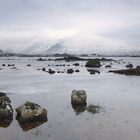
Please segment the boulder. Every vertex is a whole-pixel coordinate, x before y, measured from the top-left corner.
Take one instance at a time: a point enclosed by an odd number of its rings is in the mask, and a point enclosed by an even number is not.
[[[74,73],[74,70],[73,69],[69,69],[68,68],[67,73],[70,74]]]
[[[71,101],[72,105],[82,105],[86,104],[87,96],[85,91],[83,90],[73,90],[71,96]]]
[[[91,59],[93,60],[89,60],[86,64],[85,67],[100,67],[101,66],[100,61],[96,59]]]
[[[11,101],[9,97],[6,96],[8,95],[4,94],[6,93],[0,92],[0,127],[8,127],[12,121],[13,119],[13,110],[11,105]]]
[[[26,102],[22,105],[17,108],[16,107],[17,117],[16,117],[17,119],[20,123],[29,122],[43,121],[47,121],[47,110],[43,108],[39,105],[35,103],[27,101],[28,102]]]

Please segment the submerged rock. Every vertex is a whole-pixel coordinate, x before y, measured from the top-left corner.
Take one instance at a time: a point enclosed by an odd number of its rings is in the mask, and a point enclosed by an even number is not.
[[[99,113],[101,107],[96,105],[91,104],[86,107],[86,111],[93,114],[98,113]]]
[[[0,93],[0,127],[8,127],[9,126],[13,119],[13,110],[11,105],[11,101],[9,97],[7,97],[5,93],[1,92]]]
[[[74,73],[74,70],[73,69],[69,69],[68,68],[67,73],[70,74]]]
[[[18,117],[16,117],[20,124],[24,123],[24,122],[28,123],[27,122],[29,123],[36,122],[40,121],[38,122],[43,122],[41,121],[46,122],[47,120],[47,110],[43,108],[37,104],[27,101],[27,102],[17,108],[16,107],[17,116]]]
[[[73,90],[71,96],[71,101],[72,105],[82,105],[86,104],[87,96],[85,91],[83,90]]]
[[[100,67],[101,66],[100,61],[96,59],[91,59],[93,60],[89,60],[86,64],[85,67]]]

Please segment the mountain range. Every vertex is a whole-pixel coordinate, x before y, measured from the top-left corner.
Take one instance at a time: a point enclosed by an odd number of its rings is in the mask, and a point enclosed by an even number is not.
[[[75,51],[75,49],[71,47],[71,48],[66,45],[62,42],[58,42],[58,43],[53,44],[49,46],[37,43],[29,47],[23,49],[17,50],[19,49],[15,50],[9,49],[11,50],[6,50],[0,49],[0,53],[2,57],[3,55],[1,54],[8,54],[12,55],[16,54],[31,55],[45,55],[43,56],[47,55],[60,54],[92,54],[105,55],[122,56],[120,55],[136,56],[140,56],[140,50],[134,49],[124,50],[126,49],[122,47],[122,49],[120,50],[114,51],[116,50],[108,51],[110,48],[109,46],[107,49],[107,46],[103,46],[101,47],[105,49],[103,49],[99,50],[100,46],[96,46],[95,49],[91,50],[90,51],[87,47],[87,49]]]

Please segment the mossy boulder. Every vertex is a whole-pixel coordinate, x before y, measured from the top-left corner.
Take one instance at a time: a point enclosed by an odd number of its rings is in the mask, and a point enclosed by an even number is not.
[[[19,122],[21,123],[26,122],[31,122],[42,121],[44,121],[42,122],[47,121],[47,110],[43,108],[39,105],[38,104],[27,101],[27,102],[17,108],[16,107],[17,116],[18,117],[16,117]]]
[[[71,96],[71,101],[72,105],[82,105],[86,104],[87,96],[85,91],[83,90],[73,90]]]
[[[101,65],[100,61],[97,59],[91,59],[93,60],[89,60],[86,64],[85,67],[100,67]]]
[[[0,127],[5,127],[9,126],[11,122],[13,119],[13,110],[11,105],[11,101],[9,97],[7,97],[5,93],[1,92],[0,93]]]

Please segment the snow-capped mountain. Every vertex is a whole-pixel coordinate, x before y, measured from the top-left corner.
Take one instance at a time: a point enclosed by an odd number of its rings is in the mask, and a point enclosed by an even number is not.
[[[60,53],[60,54],[68,52],[67,51],[67,50],[63,43],[57,43],[53,45],[44,53],[49,54],[53,54]]]
[[[32,46],[27,48],[20,52],[22,54],[32,54],[30,55],[34,54],[32,55],[39,54],[43,54],[41,55],[49,54],[64,53],[67,51],[66,48],[63,43],[58,43],[48,46],[40,44],[35,44]]]
[[[49,47],[41,44],[34,44],[34,45],[25,49],[20,52],[20,53],[25,54],[44,54],[45,51],[46,53],[46,51],[48,48]]]

